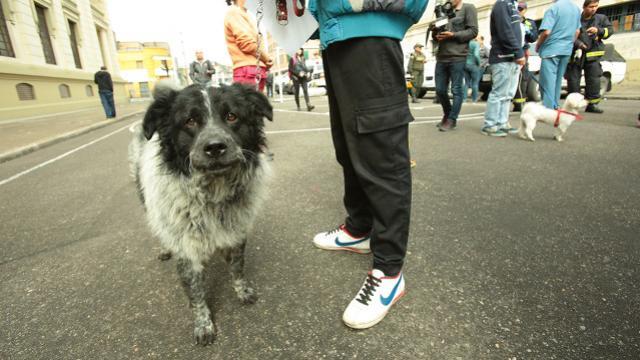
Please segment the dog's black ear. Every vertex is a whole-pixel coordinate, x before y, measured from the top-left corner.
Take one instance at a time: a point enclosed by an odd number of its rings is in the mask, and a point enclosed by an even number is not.
[[[178,92],[178,91],[171,87],[159,85],[156,86],[153,94],[154,100],[147,110],[142,124],[144,136],[147,140],[151,139],[153,135],[163,122],[168,120],[172,104]]]
[[[263,93],[256,90],[253,86],[249,86],[242,84],[235,83],[231,86],[238,89],[243,94],[245,98],[251,105],[251,109],[257,116],[261,117],[266,117],[268,120],[273,121],[273,109],[267,97]]]

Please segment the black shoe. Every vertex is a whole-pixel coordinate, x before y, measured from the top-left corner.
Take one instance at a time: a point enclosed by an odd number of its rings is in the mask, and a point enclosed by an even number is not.
[[[436,124],[436,127],[439,128],[445,123],[447,119],[447,115],[443,116],[443,117],[440,122]]]
[[[308,105],[307,108],[307,109],[309,112],[313,110],[313,109],[316,107],[312,105]]]
[[[522,104],[518,103],[516,103],[515,105],[514,103],[513,110],[511,111],[516,112],[521,112],[522,110]]]
[[[412,99],[412,103],[420,103],[420,101],[416,99]]]
[[[597,106],[598,105],[593,104],[590,104],[586,107],[585,112],[601,114],[605,111],[601,109]]]
[[[447,120],[439,126],[439,131],[444,132],[452,130],[454,130],[456,125],[455,126],[454,122],[450,120]]]

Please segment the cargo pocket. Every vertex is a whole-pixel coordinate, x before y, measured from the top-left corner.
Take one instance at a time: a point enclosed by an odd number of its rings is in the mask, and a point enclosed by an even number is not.
[[[394,171],[408,166],[409,162],[408,143],[408,123],[414,120],[409,109],[407,96],[404,92],[390,97],[371,99],[358,102],[356,113],[356,130],[358,134],[358,140],[361,146],[358,147],[359,155],[362,164],[368,167],[370,171],[377,172]]]
[[[408,95],[403,93],[386,97],[363,100],[358,102],[356,110],[356,129],[359,134],[365,134],[377,132],[395,128],[407,124],[413,120],[408,104]]]

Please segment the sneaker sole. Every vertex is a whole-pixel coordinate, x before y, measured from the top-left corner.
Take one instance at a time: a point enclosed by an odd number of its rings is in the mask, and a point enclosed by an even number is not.
[[[313,241],[314,246],[320,249],[326,250],[337,251],[345,251],[352,252],[360,254],[368,254],[372,251],[369,249],[361,249],[350,247],[328,247],[322,246],[314,242]]]
[[[374,326],[383,320],[389,312],[392,306],[402,298],[406,293],[406,288],[403,292],[398,295],[387,309],[388,310],[384,312],[382,316],[370,322],[362,324],[351,324],[347,322],[343,319],[344,324],[349,327],[353,329],[358,329],[360,330],[369,328]]]

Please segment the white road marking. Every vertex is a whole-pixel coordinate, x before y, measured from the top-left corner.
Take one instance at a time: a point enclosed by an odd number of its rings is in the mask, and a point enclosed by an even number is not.
[[[110,137],[126,129],[133,133],[140,120],[122,127],[114,131],[60,155],[10,177],[0,181],[0,186],[4,185],[32,172],[53,163],[94,144]],[[313,128],[289,130],[282,130],[266,131],[266,134],[280,134],[299,133],[316,132],[329,131],[332,129],[328,128]],[[415,117],[415,119],[423,119],[423,120],[410,123],[411,126],[423,124],[430,124],[439,122],[442,116],[432,116],[430,117]],[[476,113],[474,114],[468,114],[460,115],[459,121],[475,120],[484,118],[484,113]],[[328,115],[328,113],[314,113],[318,115]],[[290,112],[285,110],[277,110],[275,111]],[[296,111],[289,111],[292,112],[298,112]]]
[[[132,125],[126,125],[116,130],[101,137],[62,154],[58,156],[19,173],[10,177],[0,181],[0,186],[4,185],[10,182],[41,168],[66,157],[74,153],[94,144],[103,140],[130,127]]]
[[[298,133],[315,132],[330,131],[330,128],[309,128],[305,129],[285,130],[280,130],[266,131],[266,134],[279,134]],[[441,117],[437,117],[437,119],[429,120],[415,121],[408,124],[411,126],[416,125],[427,124],[431,124],[435,123],[440,122]],[[485,118],[483,116],[479,116],[476,114],[473,116],[468,116],[474,114],[469,114],[464,118],[461,116],[458,121],[476,120]]]

